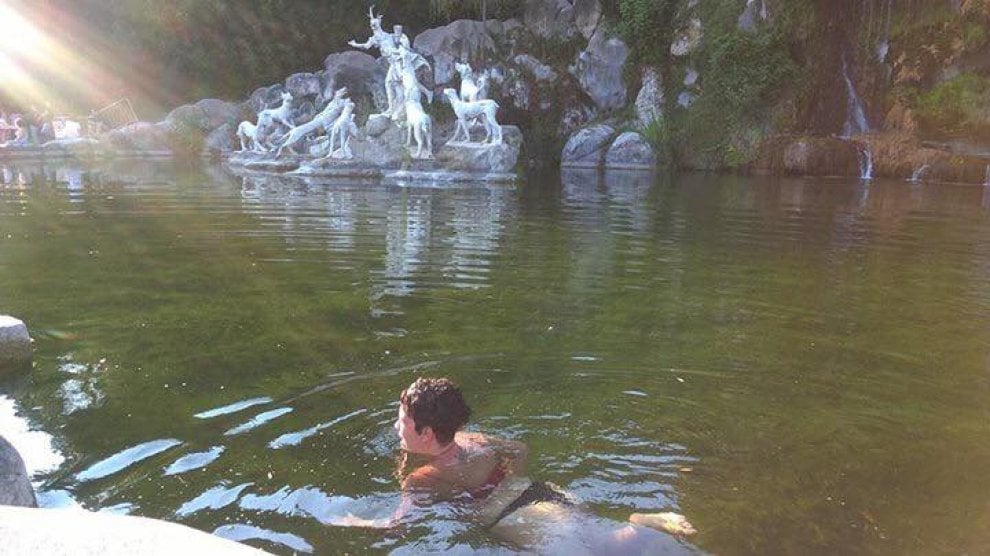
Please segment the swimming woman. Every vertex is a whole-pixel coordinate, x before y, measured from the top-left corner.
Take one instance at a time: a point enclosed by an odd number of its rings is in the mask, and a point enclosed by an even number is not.
[[[693,535],[694,529],[681,515],[670,513],[632,514],[626,524],[598,517],[581,508],[569,494],[549,483],[533,481],[526,477],[527,446],[520,442],[460,430],[467,424],[471,411],[458,387],[447,378],[419,378],[401,393],[395,427],[404,456],[421,457],[426,461],[402,478],[402,503],[390,519],[368,520],[350,515],[334,524],[348,526],[393,527],[414,508],[465,496],[470,500],[477,520],[499,538],[523,548],[540,552],[595,553],[673,553],[690,551],[689,547],[667,533],[678,536]]]

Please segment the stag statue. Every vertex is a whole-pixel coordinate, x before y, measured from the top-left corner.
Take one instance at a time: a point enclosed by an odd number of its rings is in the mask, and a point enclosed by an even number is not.
[[[367,50],[377,47],[388,64],[388,69],[385,81],[386,97],[388,105],[383,113],[396,121],[400,120],[404,100],[402,96],[403,89],[401,71],[396,62],[396,55],[402,46],[412,52],[411,60],[415,69],[422,67],[430,68],[428,61],[421,55],[412,51],[409,37],[403,33],[402,25],[395,25],[391,34],[384,31],[382,27],[382,15],[375,15],[373,5],[369,10],[369,23],[372,34],[363,44],[351,39],[348,43],[351,47]]]

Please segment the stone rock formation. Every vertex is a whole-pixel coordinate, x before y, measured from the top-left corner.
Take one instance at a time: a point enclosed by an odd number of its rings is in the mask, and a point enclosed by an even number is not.
[[[37,507],[35,495],[22,458],[15,448],[4,438],[0,435],[0,506]]]

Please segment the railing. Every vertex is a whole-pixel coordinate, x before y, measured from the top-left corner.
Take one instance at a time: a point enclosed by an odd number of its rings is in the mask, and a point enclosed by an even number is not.
[[[94,111],[91,117],[96,119],[108,130],[114,129],[135,123],[138,119],[128,98],[122,98],[98,110]]]

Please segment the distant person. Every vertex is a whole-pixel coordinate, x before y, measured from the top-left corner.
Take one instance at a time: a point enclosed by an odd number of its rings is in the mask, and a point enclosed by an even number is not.
[[[694,534],[693,527],[681,516],[670,513],[632,514],[626,524],[593,515],[581,507],[568,493],[549,483],[533,481],[526,476],[527,447],[524,443],[460,430],[467,424],[471,411],[458,387],[447,378],[419,378],[401,393],[398,416],[394,426],[405,455],[422,458],[423,464],[404,476],[401,481],[402,501],[391,519],[370,520],[350,515],[332,523],[336,525],[387,528],[399,524],[413,509],[439,502],[467,499],[476,520],[501,539],[526,549],[544,553],[550,550],[562,553],[650,553],[688,548],[672,537],[654,529],[678,535]]]

